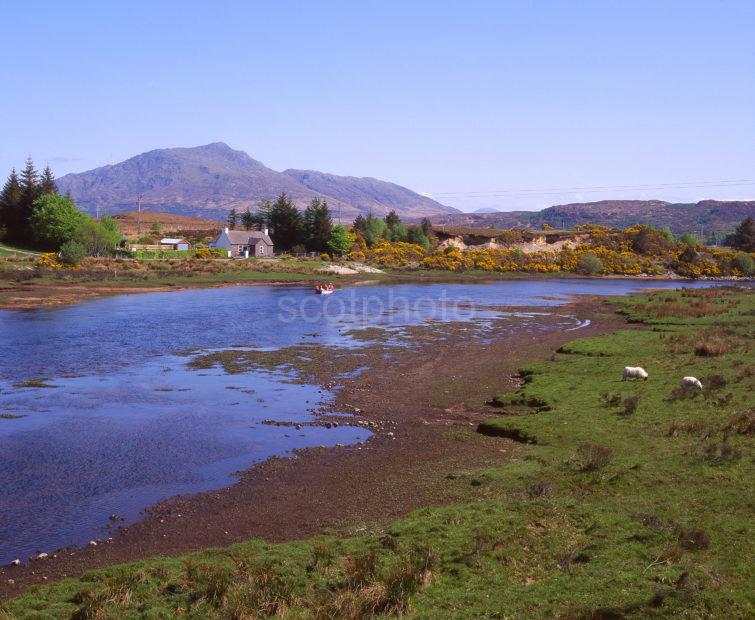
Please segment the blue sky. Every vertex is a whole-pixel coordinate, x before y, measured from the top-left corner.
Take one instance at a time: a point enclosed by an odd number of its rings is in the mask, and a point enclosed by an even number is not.
[[[277,170],[293,167],[391,180],[465,210],[487,207],[532,209],[558,203],[607,198],[656,198],[674,200],[755,198],[755,1],[509,2],[284,2],[29,2],[5,3],[0,48],[2,139],[0,143],[0,174],[22,163],[30,153],[39,165],[50,164],[58,175],[118,161],[149,149],[224,141]]]

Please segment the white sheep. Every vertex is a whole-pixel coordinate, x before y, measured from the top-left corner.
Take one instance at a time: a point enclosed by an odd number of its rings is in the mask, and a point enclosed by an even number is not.
[[[628,366],[623,368],[622,381],[629,379],[639,379],[648,380],[648,374],[643,368],[639,367],[630,367]]]
[[[688,387],[696,387],[702,390],[703,386],[701,382],[697,378],[690,376],[685,376],[681,381],[681,386],[685,388]]]

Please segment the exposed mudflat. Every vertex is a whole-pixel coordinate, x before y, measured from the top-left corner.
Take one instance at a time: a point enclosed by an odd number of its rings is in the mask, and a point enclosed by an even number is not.
[[[518,384],[517,368],[526,361],[545,358],[572,337],[608,332],[622,323],[592,302],[584,301],[547,312],[518,306],[517,312],[528,317],[525,325],[508,316],[475,325],[454,322],[411,326],[398,333],[371,330],[363,334],[370,344],[340,351],[334,364],[325,347],[305,344],[274,352],[252,351],[238,348],[194,358],[198,365],[223,366],[228,372],[241,374],[251,369],[290,365],[300,371],[302,378],[337,388],[334,402],[321,409],[315,425],[358,425],[374,433],[365,444],[298,450],[292,458],[274,457],[240,473],[238,482],[221,489],[172,498],[151,508],[141,521],[124,527],[115,522],[110,534],[95,546],[49,552],[49,558],[0,569],[0,592],[7,597],[29,584],[78,575],[89,569],[157,555],[170,555],[260,537],[276,542],[314,535],[333,528],[346,533],[397,517],[423,505],[444,503],[464,496],[465,486],[450,472],[504,462],[517,458],[522,446],[507,439],[484,436],[474,432],[479,421],[497,414],[485,404],[493,393]],[[565,330],[589,318],[592,323],[574,332]],[[400,339],[399,346],[387,346],[387,338]],[[271,420],[271,424],[290,427],[286,422]]]

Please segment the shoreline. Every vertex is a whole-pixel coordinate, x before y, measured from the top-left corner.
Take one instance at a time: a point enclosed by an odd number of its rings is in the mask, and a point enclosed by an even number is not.
[[[564,304],[558,308],[592,324],[569,333],[558,329],[522,329],[513,334],[499,334],[492,344],[475,341],[472,347],[464,335],[456,334],[438,342],[428,339],[414,349],[403,349],[390,360],[378,359],[359,377],[336,380],[325,366],[317,379],[341,384],[331,411],[353,411],[357,416],[348,422],[368,423],[376,432],[365,444],[302,450],[288,457],[273,457],[240,472],[238,481],[229,486],[198,494],[170,498],[146,510],[143,520],[114,532],[112,542],[90,547],[52,551],[49,559],[32,561],[20,567],[0,567],[0,597],[13,597],[30,585],[79,576],[87,570],[160,555],[173,555],[258,538],[276,542],[305,538],[332,530],[348,534],[394,519],[423,506],[443,504],[466,496],[469,490],[448,481],[450,471],[512,462],[522,448],[513,441],[488,438],[474,432],[478,423],[496,414],[485,404],[491,393],[506,384],[511,390],[518,386],[517,369],[523,364],[546,358],[567,341],[627,327],[626,322],[593,298]],[[556,317],[542,317],[547,324]]]
[[[340,286],[351,286],[363,284],[442,283],[480,283],[488,281],[558,279],[619,280],[656,282],[661,281],[676,282],[680,284],[704,281],[739,283],[755,282],[755,278],[729,276],[718,278],[704,277],[693,279],[679,277],[639,275],[615,275],[589,276],[568,273],[488,272],[471,272],[397,271],[378,274],[365,272],[354,275],[316,274],[255,272],[272,277],[241,278],[194,282],[177,279],[170,281],[152,284],[144,281],[114,281],[102,280],[78,283],[40,283],[32,281],[17,283],[9,288],[0,288],[0,310],[33,310],[57,308],[109,296],[144,293],[164,292],[233,287],[238,286],[308,286],[323,280],[332,280]]]

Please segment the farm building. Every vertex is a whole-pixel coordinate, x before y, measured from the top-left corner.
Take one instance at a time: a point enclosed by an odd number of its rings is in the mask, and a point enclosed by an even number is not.
[[[229,257],[237,258],[260,257],[272,257],[274,246],[266,228],[261,231],[243,231],[231,230],[224,228],[215,240],[210,243],[208,247],[228,249]]]
[[[188,241],[184,239],[180,238],[162,238],[159,243],[160,249],[175,250],[190,250],[190,245]]]

